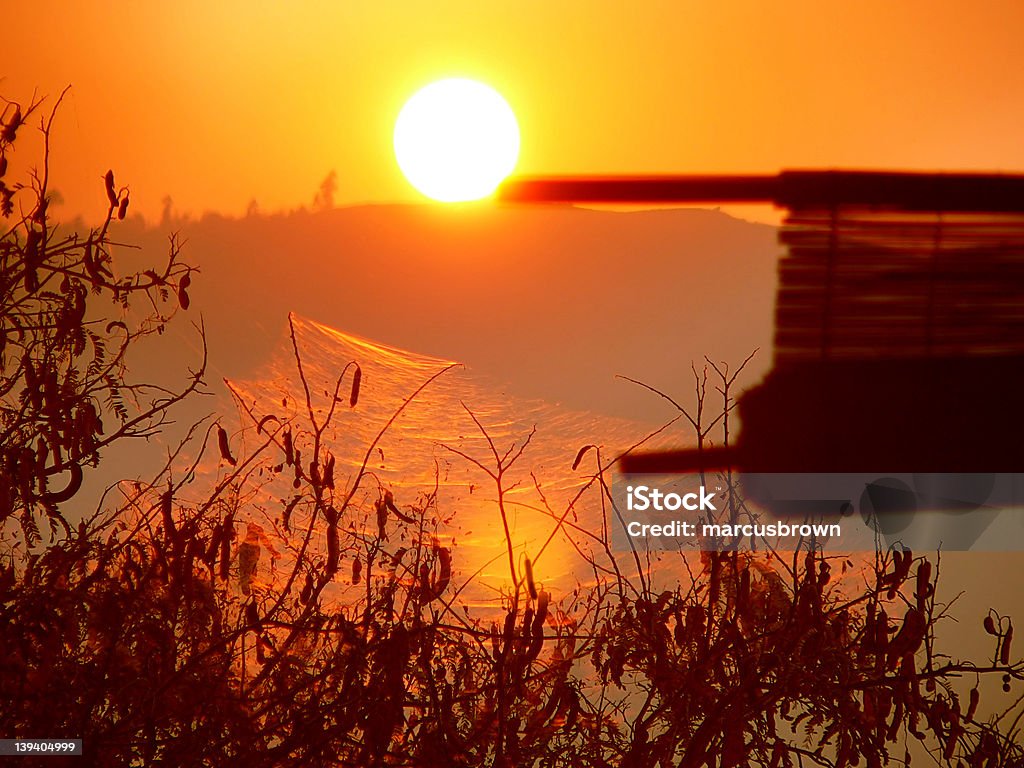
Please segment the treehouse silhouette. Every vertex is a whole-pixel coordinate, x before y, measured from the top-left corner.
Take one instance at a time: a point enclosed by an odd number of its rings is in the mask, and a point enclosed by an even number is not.
[[[779,262],[773,366],[766,378],[739,398],[740,436],[732,447],[634,454],[623,458],[620,469],[627,473],[684,473],[728,467],[754,473],[1012,473],[1024,469],[1024,254],[1024,176],[885,172],[789,171],[772,176],[711,176],[539,179],[510,182],[501,189],[501,199],[533,202],[628,203],[772,203],[788,210],[778,238],[788,249]],[[650,332],[671,335],[672,328],[652,328]]]

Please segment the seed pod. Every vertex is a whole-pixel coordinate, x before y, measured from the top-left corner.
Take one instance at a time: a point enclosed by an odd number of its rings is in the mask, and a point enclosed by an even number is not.
[[[538,595],[536,586],[534,580],[534,576],[531,562],[529,558],[525,558],[525,574],[528,590],[531,598],[536,600]]]
[[[290,466],[293,464],[294,459],[292,438],[290,428],[283,433],[283,447],[285,452],[286,464]]]
[[[118,220],[122,220],[125,218],[127,210],[129,203],[129,198],[128,194],[126,194],[120,201],[118,206],[117,215]]]
[[[325,575],[328,580],[332,579],[338,570],[340,555],[340,543],[337,522],[329,522],[327,532],[327,559],[325,571]]]
[[[256,604],[254,601],[249,601],[246,606],[246,620],[249,626],[254,629],[258,629],[261,625],[261,622]]]
[[[996,627],[995,626],[994,621],[991,615],[987,615],[983,621],[983,625],[986,632],[991,635],[997,635]]]
[[[358,556],[353,559],[351,575],[353,585],[358,585],[361,581],[362,563]]]
[[[177,291],[177,299],[182,310],[187,311],[190,306],[190,297],[187,291],[187,285],[179,284]]]
[[[0,132],[0,140],[9,144],[14,142],[16,138],[17,129],[22,125],[22,114],[19,106],[15,105],[15,109],[11,118],[4,126],[2,132]]]
[[[387,540],[386,525],[388,514],[387,507],[383,500],[378,499],[375,504],[378,532],[378,537],[382,540]]]
[[[918,566],[917,573],[917,581],[915,595],[918,609],[923,612],[927,607],[927,599],[932,595],[932,588],[930,583],[931,569],[931,563],[925,560]]]
[[[1005,635],[1003,637],[1000,652],[1000,663],[1004,665],[1008,665],[1010,661],[1010,651],[1013,634],[1013,628],[1011,623]]]
[[[535,624],[542,624],[545,620],[547,616],[550,596],[545,590],[541,589],[538,594],[538,599],[536,613]]]
[[[966,715],[966,720],[971,721],[973,719],[980,701],[980,694],[979,689],[976,687],[970,691],[969,700],[969,706]]]
[[[361,370],[360,365],[356,364],[352,382],[350,397],[350,407],[355,407],[358,401],[361,383]]]
[[[908,576],[913,560],[913,551],[907,548],[903,548],[903,559],[900,570],[900,582],[904,581]]]
[[[334,489],[334,476],[335,458],[332,454],[328,453],[324,467],[324,476],[323,481],[325,489]]]
[[[114,175],[112,170],[108,170],[104,177],[106,193],[109,201],[110,208],[113,209],[118,206],[118,200],[114,185]]]
[[[176,541],[177,533],[172,512],[172,492],[169,487],[168,490],[161,494],[160,509],[166,534],[172,541]]]
[[[236,466],[237,462],[231,453],[228,441],[228,436],[224,428],[218,425],[218,441],[220,452],[222,459],[228,462],[232,466]]]
[[[589,444],[580,449],[577,454],[572,464],[572,470],[575,471],[579,466],[586,453],[592,448],[596,450],[596,446]]]
[[[526,655],[527,661],[533,661],[538,657],[543,647],[544,636],[543,627],[543,622],[538,622],[535,618],[530,628],[530,641],[527,647]]]

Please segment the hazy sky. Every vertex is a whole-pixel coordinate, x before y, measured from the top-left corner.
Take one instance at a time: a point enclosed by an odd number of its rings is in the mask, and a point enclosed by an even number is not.
[[[53,161],[57,184],[73,213],[102,206],[101,174],[110,166],[131,185],[134,210],[156,217],[167,194],[180,211],[241,213],[254,198],[265,211],[308,203],[330,169],[339,173],[338,204],[419,199],[399,175],[391,149],[392,124],[404,100],[429,81],[455,75],[479,78],[504,93],[519,117],[523,138],[519,170],[524,173],[689,172],[767,171],[786,167],[833,166],[1024,170],[1024,4],[1018,0],[947,2],[932,0],[801,1],[547,2],[226,2],[72,3],[31,1],[5,4],[1,94],[20,100],[74,86],[59,120]]]

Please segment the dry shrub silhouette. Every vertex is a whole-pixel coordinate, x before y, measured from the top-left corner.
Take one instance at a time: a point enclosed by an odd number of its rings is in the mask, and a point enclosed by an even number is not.
[[[1011,621],[992,613],[980,630],[992,636],[993,658],[973,663],[944,656],[937,634],[948,609],[936,599],[939,564],[903,551],[879,554],[866,569],[807,550],[788,557],[713,552],[694,557],[613,552],[608,530],[590,531],[574,524],[574,504],[610,504],[610,458],[595,443],[565,457],[581,478],[580,491],[565,508],[550,508],[552,538],[561,537],[589,557],[590,580],[556,599],[538,580],[531,559],[516,560],[505,505],[509,470],[521,459],[532,432],[508,446],[495,443],[486,419],[465,408],[488,448],[481,457],[450,446],[447,451],[489,477],[505,533],[510,585],[487,611],[464,603],[456,550],[437,533],[447,514],[434,491],[404,504],[367,468],[381,436],[443,370],[393,405],[393,416],[359,456],[334,455],[329,430],[360,416],[362,369],[355,359],[331,383],[308,380],[293,322],[291,340],[300,388],[292,408],[235,394],[240,424],[226,417],[194,426],[153,482],[126,482],[93,513],[72,512],[77,485],[55,495],[49,478],[98,461],[102,446],[159,429],[169,407],[201,386],[202,368],[181,393],[158,392],[125,378],[123,351],[167,323],[175,305],[186,309],[191,269],[178,261],[175,245],[163,269],[117,278],[108,228],[125,209],[128,194],[107,181],[107,222],[88,236],[57,238],[47,214],[45,170],[27,187],[2,186],[10,226],[3,238],[3,548],[0,554],[0,736],[84,738],[87,761],[100,765],[402,766],[831,766],[907,764],[916,750],[943,766],[1021,766],[1020,697],[1003,707],[981,700],[982,679],[1000,676],[1007,690],[1024,676],[1024,665],[1013,654]],[[728,442],[730,369],[712,366],[723,398],[722,415],[705,419],[708,372],[697,373],[697,415],[676,403],[703,442],[717,425]],[[153,313],[133,327],[103,313],[144,297]],[[7,158],[23,119],[16,107],[5,115],[0,149]],[[13,214],[21,191],[32,197],[23,214]],[[48,542],[38,533],[38,518],[52,522]],[[664,588],[666,568],[687,576]]]

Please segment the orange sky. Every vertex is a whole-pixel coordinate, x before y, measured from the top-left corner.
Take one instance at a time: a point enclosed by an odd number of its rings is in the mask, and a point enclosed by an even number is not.
[[[155,219],[167,194],[180,212],[242,213],[254,198],[265,211],[307,204],[332,168],[339,174],[338,204],[419,200],[400,176],[391,149],[392,124],[405,98],[433,79],[455,75],[479,78],[504,93],[519,117],[523,137],[520,173],[735,172],[814,166],[1024,170],[1024,2],[951,2],[937,0],[652,2],[632,4],[605,2],[281,2],[183,0],[156,3],[73,3],[29,1],[5,7],[2,95],[20,100],[74,86],[59,120],[53,160],[56,183],[73,214],[102,206],[101,174],[110,166],[132,187],[133,209]]]

